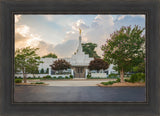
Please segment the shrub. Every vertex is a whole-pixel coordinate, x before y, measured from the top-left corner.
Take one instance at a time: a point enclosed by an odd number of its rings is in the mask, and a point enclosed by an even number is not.
[[[54,76],[53,79],[56,79],[56,76]]]
[[[118,82],[116,81],[110,81],[106,82],[101,82],[101,84],[106,85],[113,85],[111,84]]]
[[[63,77],[62,76],[58,76],[58,79],[63,79]]]
[[[22,79],[22,77],[20,76],[17,78]]]
[[[31,79],[31,77],[29,77],[26,79]]]
[[[15,80],[16,79],[19,77],[15,76]]]
[[[22,79],[15,79],[15,83],[22,83]]]
[[[117,78],[116,82],[120,82],[120,78]]]
[[[69,77],[67,76],[65,76],[65,79],[69,79]]]
[[[34,84],[44,84],[44,82],[37,82]]]
[[[143,73],[135,73],[137,74],[132,74],[130,78],[131,79],[125,79],[126,82],[133,82],[131,83],[140,82],[145,82],[145,74]]]
[[[73,78],[73,75],[70,75],[70,78]]]
[[[51,76],[49,75],[45,76],[44,75],[43,79],[51,79]]]
[[[88,79],[92,77],[91,76],[89,73],[87,76]]]
[[[118,78],[117,74],[110,74],[109,73],[108,78]]]

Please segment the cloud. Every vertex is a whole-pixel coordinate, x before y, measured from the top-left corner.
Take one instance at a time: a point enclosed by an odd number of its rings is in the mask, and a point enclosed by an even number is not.
[[[118,17],[118,21],[124,19],[125,15],[120,16]]]
[[[15,23],[18,23],[21,18],[21,15],[15,15]]]
[[[80,28],[83,30],[90,28],[89,27],[89,25],[88,27],[82,19],[77,20],[74,24],[73,22],[72,29],[78,31],[79,31],[79,27]]]
[[[76,53],[76,51],[78,47],[78,38],[77,40],[73,39],[75,40],[70,40],[66,41],[61,44],[56,45],[54,48],[55,53],[59,56],[57,57],[71,57],[72,56],[75,51]]]
[[[40,49],[36,52],[41,56],[42,56],[46,55],[50,53],[55,53],[54,49],[54,45],[46,42],[44,41],[38,41],[37,46],[36,47]]]
[[[21,25],[17,26],[16,24],[15,29],[15,33],[19,33],[21,35],[25,37],[29,34],[30,28],[26,25]]]
[[[106,39],[109,37],[110,33],[112,33],[114,28],[114,24],[113,17],[109,15],[99,15],[97,16],[96,16],[91,25],[92,25],[92,26],[86,34],[87,41],[90,42],[96,43],[99,46],[96,49],[98,55],[102,56],[101,46],[105,43]]]

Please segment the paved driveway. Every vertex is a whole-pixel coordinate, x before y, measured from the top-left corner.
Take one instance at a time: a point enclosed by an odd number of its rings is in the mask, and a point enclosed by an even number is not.
[[[14,97],[14,101],[17,102],[144,102],[145,100],[145,87],[108,87],[88,86],[67,86],[63,87],[57,86],[15,86]]]
[[[74,79],[76,80],[52,80],[46,81],[48,80],[44,81],[40,81],[48,84],[47,86],[98,86],[96,85],[102,82],[104,82],[116,80],[117,79],[97,79],[93,80],[95,79],[85,80],[86,79],[81,80],[77,79],[78,80]],[[36,82],[38,80],[31,80],[29,81],[30,83],[34,81]]]

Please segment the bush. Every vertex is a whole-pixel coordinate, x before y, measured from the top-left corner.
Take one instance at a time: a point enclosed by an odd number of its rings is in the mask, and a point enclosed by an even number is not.
[[[92,77],[91,76],[89,73],[87,76],[88,79]]]
[[[69,77],[67,76],[65,76],[65,79],[69,79]]]
[[[111,81],[107,82],[101,82],[101,84],[106,85],[113,85],[111,84],[116,83],[116,81]]]
[[[63,79],[63,77],[62,76],[58,76],[58,79]]]
[[[70,75],[70,78],[73,78],[73,75]]]
[[[120,82],[120,78],[117,78],[116,82]]]
[[[15,83],[22,83],[22,79],[15,79]]]
[[[17,78],[22,79],[22,77],[20,76]]]
[[[45,76],[44,75],[43,79],[49,79],[53,78],[49,75]]]
[[[29,77],[26,79],[31,79],[31,77]]]
[[[140,82],[145,82],[145,74],[143,73],[135,73],[137,74],[132,74],[130,78],[131,79],[125,79],[126,82],[133,82],[131,83]]]
[[[34,84],[44,84],[44,82],[37,82]]]
[[[56,76],[54,76],[53,79],[56,79]]]
[[[117,74],[110,74],[109,73],[108,78],[118,78]]]

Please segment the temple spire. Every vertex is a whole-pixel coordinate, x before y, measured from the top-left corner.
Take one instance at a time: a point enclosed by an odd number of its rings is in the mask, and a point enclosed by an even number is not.
[[[81,37],[81,29],[79,27],[79,34]]]
[[[82,49],[81,40],[81,29],[79,27],[79,45],[77,51],[77,53],[82,53]]]

